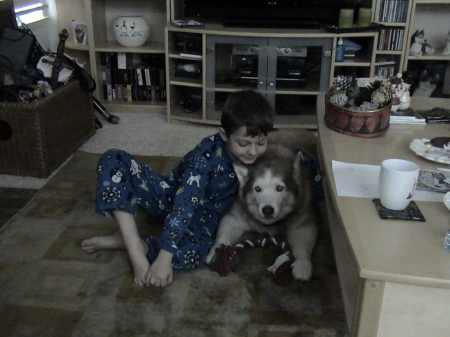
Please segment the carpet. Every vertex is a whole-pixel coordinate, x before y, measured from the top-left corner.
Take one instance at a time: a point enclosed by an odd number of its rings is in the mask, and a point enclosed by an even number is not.
[[[175,271],[173,284],[165,288],[141,287],[134,284],[131,265],[125,251],[103,251],[92,254],[83,253],[78,246],[84,238],[108,233],[116,229],[115,222],[94,213],[96,165],[99,155],[78,151],[65,166],[54,175],[45,186],[36,193],[28,204],[0,229],[0,336],[74,337],[79,336],[111,337],[116,336],[186,336],[223,337],[241,336],[264,337],[268,336],[327,337],[343,337],[348,335],[330,238],[326,228],[322,228],[313,256],[314,274],[309,282],[294,282],[284,287],[275,285],[267,269],[278,254],[270,249],[254,248],[240,252],[235,272],[226,277],[221,277],[204,265],[193,271]],[[177,157],[141,156],[142,160],[159,172],[167,173],[178,161]],[[156,221],[139,212],[138,220],[140,231],[154,233]]]

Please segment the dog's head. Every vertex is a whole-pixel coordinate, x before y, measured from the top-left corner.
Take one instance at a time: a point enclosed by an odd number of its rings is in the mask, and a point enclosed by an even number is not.
[[[245,208],[255,220],[265,226],[272,225],[285,218],[294,210],[301,195],[301,190],[304,183],[300,177],[300,155],[296,156],[291,150],[269,149],[250,166],[234,165],[235,171],[240,183],[239,197]]]

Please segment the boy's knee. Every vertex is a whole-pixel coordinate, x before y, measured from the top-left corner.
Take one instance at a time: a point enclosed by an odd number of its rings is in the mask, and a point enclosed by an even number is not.
[[[115,149],[109,149],[102,154],[99,159],[99,164],[101,164],[107,162],[111,160],[111,158],[118,158],[130,155],[126,151]]]

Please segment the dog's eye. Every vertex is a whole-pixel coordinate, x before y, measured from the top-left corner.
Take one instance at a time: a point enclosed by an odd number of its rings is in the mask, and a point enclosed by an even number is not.
[[[254,188],[257,193],[258,191],[258,193],[262,191],[261,187],[257,186]]]
[[[284,186],[278,185],[276,187],[276,191],[279,192],[283,191],[284,190]]]

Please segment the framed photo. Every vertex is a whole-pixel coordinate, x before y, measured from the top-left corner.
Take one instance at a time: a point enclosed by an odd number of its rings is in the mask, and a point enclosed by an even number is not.
[[[82,21],[77,21],[73,20],[72,23],[72,33],[74,41],[77,44],[87,44],[87,27],[86,22]]]

